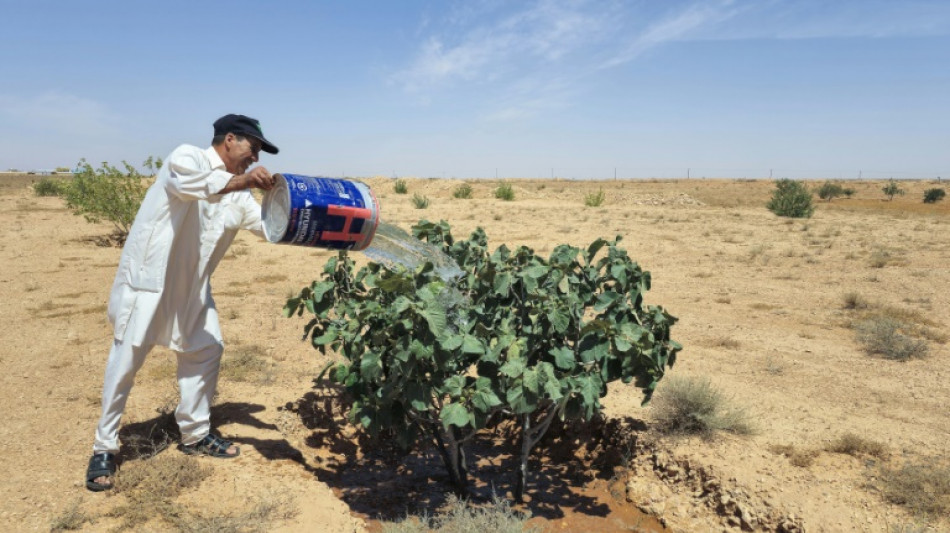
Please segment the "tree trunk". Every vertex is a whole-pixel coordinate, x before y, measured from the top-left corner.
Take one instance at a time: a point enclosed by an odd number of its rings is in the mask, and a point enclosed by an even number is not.
[[[468,496],[468,490],[467,467],[461,441],[456,434],[454,429],[446,432],[444,437],[437,424],[433,424],[431,430],[437,445],[438,450],[448,473],[451,482],[457,494],[462,497]]]

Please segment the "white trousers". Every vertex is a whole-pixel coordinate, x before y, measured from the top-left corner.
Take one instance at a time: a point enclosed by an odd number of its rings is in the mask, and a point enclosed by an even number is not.
[[[175,412],[176,419],[182,436],[182,444],[188,445],[199,441],[210,432],[210,410],[217,384],[221,357],[223,353],[223,345],[213,344],[199,350],[191,352],[177,352],[177,377],[180,393],[180,402]],[[106,367],[102,397],[102,413],[97,428],[93,449],[94,453],[108,452],[117,453],[119,449],[118,431],[121,417],[134,382],[134,378],[153,346],[132,346],[130,342],[122,342],[114,339]]]

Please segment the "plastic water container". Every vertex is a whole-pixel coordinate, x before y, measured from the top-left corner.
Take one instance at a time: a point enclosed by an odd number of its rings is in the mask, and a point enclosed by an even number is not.
[[[275,174],[275,186],[266,192],[262,202],[262,219],[265,236],[269,242],[342,250],[362,250],[370,245],[379,222],[379,206],[374,194],[366,184],[356,181],[322,177],[313,177],[291,174]]]

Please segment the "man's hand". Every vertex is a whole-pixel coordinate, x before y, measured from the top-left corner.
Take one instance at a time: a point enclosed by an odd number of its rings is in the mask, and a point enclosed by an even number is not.
[[[264,167],[258,166],[243,174],[234,176],[228,183],[218,194],[223,194],[239,190],[254,188],[265,190],[271,189],[275,182],[273,175]]]

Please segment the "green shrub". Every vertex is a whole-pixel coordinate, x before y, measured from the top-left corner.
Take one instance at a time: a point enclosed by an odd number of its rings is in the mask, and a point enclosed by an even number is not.
[[[935,203],[943,199],[946,194],[944,189],[940,188],[932,188],[924,191],[923,203]]]
[[[585,196],[585,206],[590,207],[599,207],[603,203],[605,199],[605,192],[601,189],[596,193],[590,193]]]
[[[841,185],[828,181],[819,187],[817,193],[820,198],[829,202],[836,197],[842,196],[844,194],[844,190]]]
[[[459,199],[471,199],[472,197],[473,190],[471,186],[467,184],[462,184],[453,189],[453,197]]]
[[[59,180],[48,178],[42,178],[32,186],[36,196],[44,197],[57,196],[61,196],[65,187],[69,185]]]
[[[905,195],[905,190],[899,187],[895,180],[891,179],[882,189],[882,192],[887,196],[889,201],[891,201],[895,195]]]
[[[856,193],[856,190],[852,188],[844,188],[842,191],[845,197],[850,198]]]
[[[647,403],[682,347],[669,336],[676,319],[659,306],[643,304],[651,279],[615,240],[597,239],[585,248],[559,244],[546,259],[524,245],[513,250],[503,245],[489,252],[486,232],[478,227],[467,240],[455,240],[447,223],[418,222],[412,235],[446,254],[458,264],[460,277],[447,279],[429,262],[412,270],[371,263],[358,270],[345,252],[328,260],[322,276],[285,304],[284,316],[308,314],[304,333],[314,348],[326,354],[330,349],[342,359],[329,363],[320,376],[344,387],[354,400],[348,419],[374,435],[387,430],[402,447],[435,442],[451,483],[460,494],[468,491],[468,466],[480,463],[464,445],[478,432],[495,423],[512,423],[518,448],[513,496],[521,501],[528,474],[528,458],[553,421],[588,420],[602,411],[609,384],[629,384],[641,390]]]
[[[814,208],[812,202],[812,195],[804,185],[800,182],[788,179],[781,179],[776,182],[776,189],[766,207],[778,216],[794,218],[810,218],[814,212]]]
[[[678,434],[693,434],[710,437],[717,431],[724,431],[739,434],[749,434],[753,432],[750,418],[745,410],[729,406],[726,396],[706,378],[681,378],[673,377],[655,400],[656,417],[661,431]]]
[[[95,169],[83,159],[78,165],[79,171],[74,174],[68,186],[63,188],[62,193],[68,207],[77,215],[83,215],[88,222],[97,223],[103,220],[113,223],[122,241],[127,236],[148,187],[144,175],[140,174],[134,167],[123,161],[124,172],[104,162],[99,169]]]
[[[394,192],[398,194],[405,194],[409,191],[406,182],[403,180],[396,180],[393,185]]]
[[[514,200],[515,196],[514,190],[510,184],[505,183],[496,188],[494,194],[495,198],[500,199],[506,201],[510,201]]]
[[[415,193],[412,198],[412,202],[413,206],[417,209],[426,209],[430,203],[429,199],[425,196]]]

